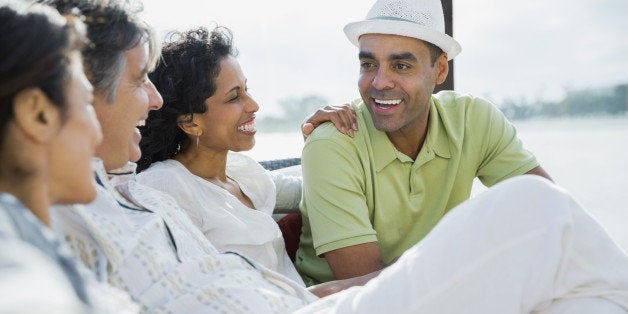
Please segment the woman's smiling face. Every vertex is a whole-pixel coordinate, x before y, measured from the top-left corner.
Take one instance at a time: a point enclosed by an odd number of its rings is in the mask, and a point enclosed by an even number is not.
[[[215,79],[216,89],[215,93],[204,101],[208,110],[204,113],[197,113],[193,115],[193,122],[199,126],[202,131],[199,135],[199,146],[214,151],[244,151],[252,149],[255,143],[255,114],[260,108],[247,92],[246,79],[236,59],[230,55],[220,60],[220,72]],[[190,149],[195,149],[195,145],[191,145]],[[193,139],[196,134],[191,134]]]

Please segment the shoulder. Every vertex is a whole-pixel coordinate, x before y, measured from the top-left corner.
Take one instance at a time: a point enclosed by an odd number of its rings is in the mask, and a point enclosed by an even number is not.
[[[250,156],[241,153],[229,151],[227,159],[227,175],[236,181],[247,190],[244,192],[254,193],[261,198],[268,198],[265,202],[275,198],[275,185],[269,172],[260,164]]]
[[[137,181],[131,181],[128,185],[128,189],[130,196],[132,196],[134,203],[140,206],[149,208],[155,206],[163,208],[180,208],[175,198],[168,193],[156,188]]]
[[[0,308],[6,309],[11,308],[19,312],[28,313],[47,312],[70,313],[81,313],[87,310],[77,296],[73,287],[63,271],[52,259],[30,244],[16,239],[4,239],[0,237],[0,277],[4,279],[0,281],[0,289],[3,293],[0,299]]]
[[[306,143],[322,140],[329,140],[343,142],[350,141],[359,137],[363,131],[360,131],[367,127],[364,122],[371,119],[370,114],[361,99],[355,99],[349,104],[354,108],[356,115],[356,121],[359,130],[355,134],[353,138],[346,135],[338,131],[332,122],[326,122],[318,126],[307,139]]]
[[[266,169],[262,167],[262,165],[251,157],[241,153],[231,151],[228,153],[226,169],[228,175],[239,182],[246,181],[248,182],[258,180],[266,182],[270,182],[271,178]]]
[[[485,98],[474,96],[469,94],[465,94],[454,91],[442,91],[433,95],[434,104],[441,112],[445,112],[451,115],[460,114],[480,114],[492,111],[499,110],[494,104]]]
[[[496,123],[503,124],[506,120],[500,109],[495,106],[492,102],[484,98],[461,93],[453,91],[442,91],[433,95],[434,108],[443,124],[450,130],[457,130],[462,133],[464,130],[475,129],[473,130],[490,128],[492,124]]]
[[[115,225],[115,221],[120,221],[124,216],[123,211],[116,199],[106,188],[99,185],[97,187],[97,195],[95,200],[88,204],[62,205],[55,205],[50,208],[51,222],[52,229],[61,234],[68,235],[68,234],[77,235],[86,238],[91,238],[96,233],[100,226],[107,225]]]
[[[136,175],[136,182],[155,189],[163,191],[175,191],[180,192],[180,188],[194,182],[194,175],[187,170],[181,163],[175,160],[170,159],[154,163],[148,168]]]
[[[256,160],[249,156],[242,153],[230,151],[229,150],[227,158],[227,169],[244,169],[257,172],[265,172],[265,170]]]
[[[150,165],[148,168],[137,174],[137,178],[144,176],[159,176],[169,174],[175,174],[180,173],[186,170],[184,166],[179,162],[175,160],[171,159],[167,159],[162,161],[156,162]]]
[[[17,236],[17,230],[15,224],[13,223],[14,219],[15,211],[14,209],[19,203],[16,198],[9,194],[5,193],[0,193],[0,238],[8,236]]]

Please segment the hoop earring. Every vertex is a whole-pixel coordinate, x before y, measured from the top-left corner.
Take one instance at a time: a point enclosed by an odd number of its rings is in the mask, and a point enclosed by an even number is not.
[[[197,151],[199,147],[199,139],[200,135],[198,133],[196,136],[196,147]]]

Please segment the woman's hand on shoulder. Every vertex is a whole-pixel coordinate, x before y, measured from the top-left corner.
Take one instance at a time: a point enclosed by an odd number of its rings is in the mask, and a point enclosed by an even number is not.
[[[338,131],[351,137],[353,137],[354,133],[357,129],[356,116],[355,111],[351,105],[347,104],[341,105],[328,105],[319,109],[307,118],[305,122],[302,125],[302,133],[305,140],[313,131],[317,127],[324,122],[331,121],[335,126]]]

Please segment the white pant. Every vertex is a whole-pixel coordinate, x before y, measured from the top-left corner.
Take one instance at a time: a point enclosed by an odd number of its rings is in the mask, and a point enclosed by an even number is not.
[[[521,176],[503,182],[457,207],[444,217],[425,239],[407,251],[401,258],[364,287],[355,287],[316,302],[305,308],[303,312],[372,313],[618,313],[628,313],[628,257],[608,236],[600,225],[591,217],[564,191],[546,180],[536,176]]]

